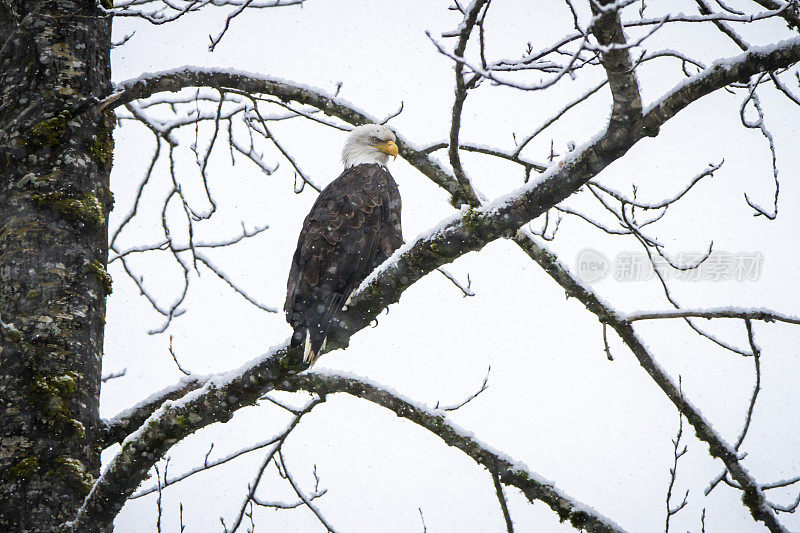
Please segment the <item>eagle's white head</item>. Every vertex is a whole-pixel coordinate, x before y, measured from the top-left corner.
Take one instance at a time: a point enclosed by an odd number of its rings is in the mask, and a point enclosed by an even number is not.
[[[386,166],[389,156],[396,157],[399,151],[396,142],[396,136],[392,131],[383,125],[369,124],[357,127],[352,130],[345,143],[342,154],[342,158],[345,168],[365,163],[375,163]]]

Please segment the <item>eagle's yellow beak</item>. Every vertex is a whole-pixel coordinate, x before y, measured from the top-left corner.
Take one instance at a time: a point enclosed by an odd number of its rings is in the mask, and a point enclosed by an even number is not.
[[[384,143],[380,143],[375,146],[383,152],[396,158],[399,152],[398,147],[394,141],[389,140]]]

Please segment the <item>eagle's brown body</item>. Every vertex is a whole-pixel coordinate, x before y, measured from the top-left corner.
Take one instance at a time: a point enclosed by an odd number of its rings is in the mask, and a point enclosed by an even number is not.
[[[317,357],[332,324],[351,294],[371,271],[391,255],[403,243],[401,227],[401,201],[398,187],[387,169],[380,164],[366,163],[348,168],[321,192],[304,222],[290,269],[287,298],[284,307],[287,319],[294,331],[292,345],[300,345],[306,342],[306,357],[312,364]]]

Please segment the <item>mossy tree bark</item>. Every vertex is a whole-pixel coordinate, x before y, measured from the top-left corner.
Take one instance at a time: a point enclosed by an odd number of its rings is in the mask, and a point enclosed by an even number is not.
[[[91,113],[91,101],[110,92],[110,19],[92,0],[13,0],[0,2],[0,259],[0,493],[0,531],[50,531],[74,517],[99,470],[98,407],[106,297],[111,287],[105,268],[107,257],[107,217],[112,201],[108,183],[111,163],[113,115]]]

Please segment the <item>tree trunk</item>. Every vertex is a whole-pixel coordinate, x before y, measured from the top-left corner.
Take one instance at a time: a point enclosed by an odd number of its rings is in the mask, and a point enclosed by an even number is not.
[[[92,100],[107,95],[110,89],[110,19],[90,0],[1,0],[0,5],[0,273],[0,507],[0,531],[50,531],[72,518],[99,473],[99,395],[106,297],[112,287],[105,269],[107,258],[107,220],[112,201],[109,184],[112,150],[113,115],[93,113]]]

